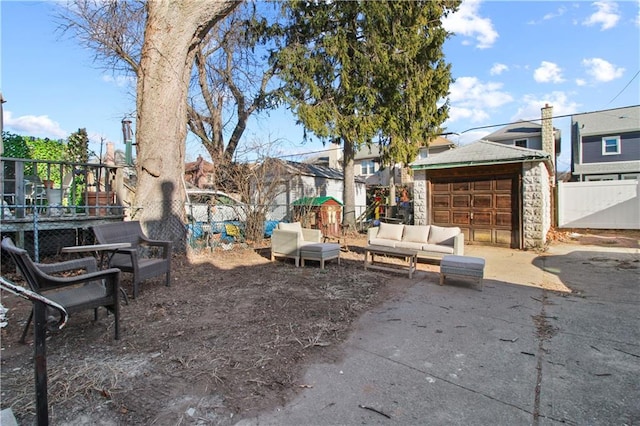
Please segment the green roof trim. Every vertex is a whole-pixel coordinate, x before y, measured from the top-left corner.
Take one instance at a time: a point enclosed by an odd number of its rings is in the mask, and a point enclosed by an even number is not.
[[[304,197],[297,200],[292,203],[292,205],[301,206],[318,206],[322,205],[331,199],[341,205],[343,205],[343,203],[331,196],[324,196],[322,197]]]

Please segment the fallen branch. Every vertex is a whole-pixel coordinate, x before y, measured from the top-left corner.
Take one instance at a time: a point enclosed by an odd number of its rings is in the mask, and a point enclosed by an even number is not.
[[[623,353],[628,355],[640,358],[640,355],[628,352],[622,350],[617,348],[612,348],[615,350]]]
[[[383,416],[389,419],[391,419],[391,416],[381,411],[371,407],[362,405],[358,405],[360,408],[374,412]]]

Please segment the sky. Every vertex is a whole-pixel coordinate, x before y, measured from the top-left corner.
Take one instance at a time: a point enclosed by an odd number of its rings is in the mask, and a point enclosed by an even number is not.
[[[447,62],[451,63],[454,82],[449,89],[450,118],[443,124],[450,140],[461,145],[473,142],[509,123],[521,120],[540,120],[540,109],[546,104],[553,105],[554,125],[562,133],[562,150],[558,162],[559,171],[570,170],[570,115],[640,104],[640,1],[490,1],[468,0],[463,2],[459,10],[444,20],[445,28],[454,33],[445,43],[444,50]],[[84,48],[68,34],[61,32],[56,14],[56,2],[0,0],[1,41],[0,89],[4,100],[4,130],[21,135],[64,139],[80,128],[87,128],[91,141],[91,149],[98,154],[102,141],[115,143],[115,149],[124,149],[121,122],[124,117],[135,116],[135,91],[132,80],[116,74],[94,61],[93,52]],[[324,149],[318,140],[302,143],[303,131],[289,112],[284,109],[251,118],[243,140],[282,141],[284,152],[311,152]],[[192,136],[187,139],[187,160],[193,160],[200,154],[207,157],[206,152]]]

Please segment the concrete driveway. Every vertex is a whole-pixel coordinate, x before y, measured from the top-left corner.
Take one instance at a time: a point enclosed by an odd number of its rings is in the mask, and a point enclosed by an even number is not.
[[[590,425],[640,425],[640,255],[637,249],[555,244],[542,254],[489,247],[469,246],[466,254],[486,258],[484,291],[477,291],[469,282],[452,280],[439,287],[437,272],[419,271],[407,292],[363,316],[345,345],[343,359],[336,363],[312,365],[301,384],[306,389],[289,404],[255,418],[241,420],[238,425],[353,425],[358,424],[453,425],[548,425],[557,424]]]

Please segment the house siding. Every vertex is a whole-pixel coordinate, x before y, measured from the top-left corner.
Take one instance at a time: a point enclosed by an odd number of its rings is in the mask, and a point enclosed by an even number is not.
[[[582,137],[581,146],[581,150],[582,156],[581,160],[582,164],[597,163],[609,163],[629,161],[640,160],[640,131],[622,134],[615,134],[615,133]],[[620,136],[620,154],[610,155],[602,155],[602,138],[606,136]]]
[[[523,225],[523,244],[525,249],[530,248],[538,248],[543,247],[546,243],[546,236],[551,226],[551,189],[549,183],[549,174],[547,169],[543,163],[539,162],[523,163],[522,193],[523,213],[522,221]]]
[[[343,181],[341,180],[309,176],[292,176],[290,179],[280,186],[279,192],[274,201],[270,214],[270,219],[275,220],[291,221],[293,212],[291,203],[303,197],[309,197],[330,196],[343,203]],[[366,210],[366,188],[364,184],[355,182],[355,196],[356,218]]]

